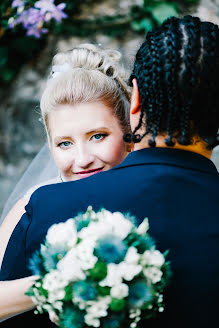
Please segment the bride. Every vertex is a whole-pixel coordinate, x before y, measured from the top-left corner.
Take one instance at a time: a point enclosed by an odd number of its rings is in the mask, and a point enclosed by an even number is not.
[[[120,55],[119,51],[104,51],[91,44],[83,44],[65,53],[58,53],[54,58],[50,78],[41,99],[40,107],[47,134],[49,148],[45,145],[17,186],[3,212],[2,218],[4,219],[0,227],[0,264],[3,258],[11,233],[25,211],[25,206],[34,191],[41,186],[47,184],[71,181],[89,177],[94,174],[107,170],[121,163],[133,146],[123,141],[123,134],[130,131],[129,122],[129,112],[130,88],[127,84],[125,74],[119,63]],[[32,301],[24,293],[32,282],[33,276],[18,281],[0,282],[0,319],[4,319],[19,312],[26,311],[33,307]],[[51,171],[56,173],[53,178],[49,179],[52,175]],[[21,198],[16,202],[18,194]],[[45,168],[42,167],[41,163],[45,163]],[[58,175],[54,167],[58,168]],[[29,187],[25,191],[25,185]],[[32,184],[30,189],[30,179]]]

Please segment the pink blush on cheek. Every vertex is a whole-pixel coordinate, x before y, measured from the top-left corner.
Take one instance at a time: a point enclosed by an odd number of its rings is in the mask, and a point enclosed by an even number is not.
[[[102,154],[102,158],[103,158],[105,163],[107,163],[109,167],[107,167],[107,169],[111,168],[119,164],[125,159],[126,155],[126,146],[122,139],[119,143],[117,138],[114,138],[114,140],[111,140],[111,145],[106,145],[104,150]]]
[[[58,167],[59,171],[60,171],[61,175],[65,176],[68,175],[69,170],[71,170],[72,164],[72,156],[68,156],[71,154],[65,154],[68,152],[58,149],[57,151],[53,151],[53,157],[57,167]]]

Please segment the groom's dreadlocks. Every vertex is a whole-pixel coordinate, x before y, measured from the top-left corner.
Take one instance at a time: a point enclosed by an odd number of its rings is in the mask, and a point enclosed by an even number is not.
[[[219,126],[219,98],[218,94],[219,90],[219,29],[217,25],[207,22],[201,22],[199,18],[190,16],[186,16],[181,19],[173,17],[167,20],[159,27],[148,33],[145,41],[137,52],[133,71],[130,77],[130,85],[133,78],[137,79],[140,96],[141,113],[139,123],[131,135],[132,142],[139,142],[146,134],[150,134],[153,138],[148,142],[151,147],[157,146],[155,139],[158,134],[163,132],[167,133],[168,137],[165,141],[168,146],[174,146],[173,136],[181,145],[187,145],[191,144],[193,136],[197,135],[203,138],[211,149],[219,143],[217,139],[217,134]],[[146,128],[144,135],[135,134],[144,123]],[[130,135],[124,138],[130,140]]]

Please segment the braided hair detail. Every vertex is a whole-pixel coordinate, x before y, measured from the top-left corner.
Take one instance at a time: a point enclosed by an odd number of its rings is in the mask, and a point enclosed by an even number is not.
[[[150,147],[156,147],[156,137],[163,134],[167,135],[165,142],[167,146],[172,147],[176,141],[180,144],[185,145],[189,145],[198,137],[205,141],[211,149],[218,144],[218,138],[217,134],[219,126],[219,98],[217,95],[219,88],[219,29],[217,25],[207,22],[201,22],[199,18],[188,15],[181,18],[172,17],[168,19],[161,25],[148,33],[145,40],[136,55],[133,71],[131,75],[130,80],[135,77],[137,80],[140,98],[141,113],[139,122],[131,135],[131,139],[138,142],[146,135],[151,135],[149,142]],[[145,130],[140,137],[135,137],[137,130],[142,129],[143,125]]]

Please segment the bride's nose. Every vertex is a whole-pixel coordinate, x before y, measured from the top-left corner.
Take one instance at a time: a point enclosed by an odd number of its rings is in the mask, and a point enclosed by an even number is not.
[[[94,156],[89,148],[89,146],[82,145],[78,145],[76,154],[75,159],[75,164],[78,168],[82,168],[84,169],[89,167],[94,161]]]

